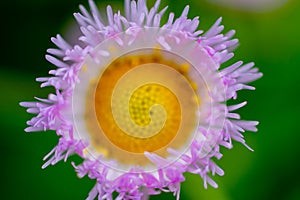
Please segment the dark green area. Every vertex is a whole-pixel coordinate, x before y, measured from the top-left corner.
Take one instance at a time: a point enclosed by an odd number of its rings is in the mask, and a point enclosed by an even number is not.
[[[218,17],[222,16],[226,31],[234,28],[237,32],[236,37],[240,39],[240,46],[235,52],[235,61],[242,60],[246,62],[254,61],[264,74],[262,79],[252,84],[258,88],[255,92],[244,91],[240,92],[237,102],[248,101],[248,105],[239,111],[244,119],[260,120],[259,133],[245,133],[246,141],[256,152],[251,152],[237,142],[232,150],[221,149],[225,156],[217,162],[225,171],[225,177],[214,177],[220,189],[209,188],[204,190],[201,178],[195,175],[186,174],[186,182],[182,183],[181,199],[250,200],[254,199],[265,200],[270,199],[295,200],[300,198],[299,149],[300,134],[298,126],[300,110],[299,98],[300,84],[299,72],[300,66],[300,2],[296,0],[291,0],[284,6],[276,10],[263,13],[252,13],[233,10],[215,5],[208,4],[206,0],[170,1],[163,1],[163,5],[169,5],[169,11],[174,11],[177,17],[186,4],[190,5],[190,18],[199,15],[201,20],[200,28],[206,30]],[[1,1],[1,58],[0,85],[1,96],[0,103],[2,142],[0,146],[2,179],[1,199],[84,199],[95,183],[87,178],[78,179],[71,165],[70,160],[80,163],[80,159],[74,156],[65,163],[61,162],[44,170],[41,169],[43,156],[49,152],[57,143],[58,138],[53,132],[39,133],[25,133],[23,130],[30,115],[25,113],[25,109],[19,107],[18,103],[25,100],[30,101],[35,96],[46,97],[51,89],[40,89],[38,84],[34,82],[35,77],[44,77],[52,66],[44,60],[44,56],[46,49],[53,46],[50,41],[50,37],[60,33],[64,34],[73,21],[72,13],[78,10],[78,4],[88,5],[86,1],[74,0],[31,0],[23,1]],[[99,1],[99,5],[116,4],[117,9],[122,7],[122,1]],[[171,194],[164,194],[150,199],[175,199]]]

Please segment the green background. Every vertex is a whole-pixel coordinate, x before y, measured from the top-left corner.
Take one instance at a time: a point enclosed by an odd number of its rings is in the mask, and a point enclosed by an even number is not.
[[[173,11],[178,16],[186,4],[190,4],[190,12],[189,17],[200,16],[201,22],[200,28],[206,30],[218,17],[223,16],[223,23],[227,30],[233,29],[237,31],[236,37],[240,39],[240,46],[235,52],[234,61],[242,60],[246,62],[255,61],[256,65],[264,73],[264,77],[252,84],[258,88],[255,92],[243,91],[239,93],[237,103],[247,100],[249,104],[238,111],[244,119],[260,120],[259,133],[245,133],[246,141],[256,152],[251,152],[237,142],[232,150],[222,149],[224,156],[218,163],[225,171],[225,176],[214,178],[219,185],[218,189],[209,188],[204,190],[202,179],[196,175],[186,174],[186,181],[182,184],[181,199],[210,199],[225,200],[280,199],[293,200],[300,199],[300,168],[299,159],[300,153],[299,142],[300,138],[299,123],[300,106],[299,102],[300,82],[299,74],[300,70],[300,0],[291,0],[285,5],[273,11],[261,12],[244,12],[209,4],[206,0],[168,1],[163,1],[163,5],[169,5],[169,11]],[[50,37],[60,33],[67,36],[67,30],[73,21],[72,12],[77,12],[79,4],[87,5],[86,0],[14,0],[16,1],[1,1],[1,53],[0,86],[1,96],[0,100],[1,126],[1,199],[84,199],[95,183],[87,178],[78,179],[70,163],[72,159],[78,164],[81,160],[75,156],[71,157],[66,163],[61,162],[44,170],[41,169],[43,156],[51,150],[57,143],[58,138],[53,132],[39,133],[26,133],[22,130],[26,127],[25,121],[31,117],[17,104],[21,101],[32,101],[34,96],[45,97],[52,89],[40,89],[38,84],[34,81],[36,77],[44,77],[53,66],[45,61],[44,56],[46,49],[53,46],[50,41]],[[99,1],[99,6],[103,6],[109,3],[118,9],[122,9],[122,1]],[[164,194],[150,199],[174,199],[171,194]]]

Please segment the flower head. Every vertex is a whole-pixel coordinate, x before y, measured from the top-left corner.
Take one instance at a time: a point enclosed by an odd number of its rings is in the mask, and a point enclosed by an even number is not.
[[[244,64],[240,61],[228,67],[219,67],[234,56],[232,51],[238,44],[238,40],[233,38],[234,30],[222,35],[221,17],[206,33],[198,29],[199,18],[188,19],[189,6],[185,7],[180,17],[176,19],[173,13],[168,14],[168,22],[162,25],[161,20],[168,7],[159,10],[160,0],[157,0],[152,8],[147,8],[145,0],[134,1],[125,0],[125,16],[119,11],[114,13],[111,7],[107,6],[107,20],[102,19],[94,1],[89,1],[91,12],[80,6],[81,13],[74,14],[83,34],[79,39],[84,45],[71,46],[59,35],[51,39],[58,48],[48,49],[46,59],[57,67],[49,72],[52,76],[38,79],[42,87],[54,87],[56,92],[46,99],[36,98],[38,102],[22,102],[21,106],[26,107],[28,112],[36,115],[27,124],[26,132],[54,130],[60,138],[58,143],[49,154],[45,156],[43,168],[68,158],[71,154],[77,154],[85,160],[79,165],[72,163],[79,177],[87,176],[96,180],[96,184],[89,194],[87,199],[112,199],[113,191],[118,193],[117,199],[140,199],[163,192],[171,192],[179,198],[180,184],[185,180],[183,173],[188,172],[199,175],[203,179],[205,188],[209,185],[218,187],[211,177],[216,174],[221,176],[225,173],[212,159],[221,159],[220,146],[232,149],[232,140],[239,141],[250,149],[246,144],[242,134],[245,130],[256,131],[257,122],[240,120],[240,116],[234,111],[244,106],[246,102],[230,106],[225,105],[227,100],[237,98],[237,91],[244,89],[254,90],[247,84],[263,76],[252,63]]]

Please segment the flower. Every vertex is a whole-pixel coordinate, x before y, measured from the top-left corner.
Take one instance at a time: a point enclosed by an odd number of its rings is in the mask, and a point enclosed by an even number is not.
[[[187,18],[189,6],[185,7],[180,17],[175,20],[173,12],[169,14],[167,23],[162,24],[161,19],[168,7],[159,10],[160,0],[157,0],[152,8],[148,9],[145,0],[134,1],[125,0],[125,16],[119,11],[114,13],[111,7],[107,5],[106,20],[101,17],[94,2],[90,0],[91,13],[80,5],[81,13],[74,14],[83,35],[78,39],[85,44],[72,46],[59,35],[51,39],[57,48],[48,49],[46,59],[57,67],[48,73],[52,76],[38,79],[42,87],[54,87],[55,92],[45,99],[36,98],[37,102],[23,102],[19,104],[27,108],[28,112],[36,115],[27,124],[26,132],[54,130],[60,138],[58,144],[45,156],[43,168],[53,165],[62,160],[66,161],[70,155],[76,154],[83,158],[83,163],[77,165],[72,163],[79,177],[87,176],[96,180],[96,184],[89,194],[87,199],[111,199],[114,192],[118,193],[117,199],[140,199],[163,192],[172,192],[179,200],[180,184],[185,180],[183,173],[187,172],[200,175],[203,180],[205,189],[209,185],[216,188],[217,184],[210,177],[216,174],[221,176],[225,173],[213,160],[221,158],[220,147],[232,148],[232,139],[240,142],[250,149],[246,144],[242,134],[245,131],[257,131],[256,126],[258,122],[241,120],[239,115],[234,111],[244,106],[246,102],[230,106],[225,105],[227,100],[237,98],[237,91],[244,89],[252,90],[255,88],[246,84],[263,76],[252,63],[244,64],[240,61],[228,67],[220,66],[234,56],[232,52],[238,44],[238,39],[231,39],[236,32],[232,30],[225,34],[220,33],[225,29],[221,24],[221,18],[206,32],[197,29],[199,24],[198,16],[192,19]]]

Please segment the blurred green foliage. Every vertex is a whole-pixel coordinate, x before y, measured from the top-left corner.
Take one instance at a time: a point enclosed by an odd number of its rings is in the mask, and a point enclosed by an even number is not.
[[[299,102],[300,82],[299,76],[300,58],[300,0],[291,0],[281,8],[263,13],[255,13],[240,11],[209,4],[206,0],[195,0],[179,1],[169,0],[163,1],[162,5],[169,5],[169,11],[173,11],[178,16],[186,4],[190,5],[190,18],[199,15],[201,20],[200,28],[206,30],[218,17],[223,16],[223,22],[226,30],[233,29],[238,30],[236,35],[240,40],[240,46],[235,52],[236,56],[233,61],[240,59],[246,62],[255,61],[257,65],[264,74],[264,78],[252,84],[258,88],[255,92],[243,91],[239,93],[238,103],[247,99],[248,105],[239,111],[244,119],[256,119],[260,121],[259,133],[244,133],[248,143],[256,152],[251,152],[237,142],[232,150],[221,149],[225,156],[217,162],[225,171],[225,177],[215,177],[220,189],[209,188],[205,191],[201,178],[195,175],[186,174],[186,181],[182,184],[181,199],[206,199],[229,200],[275,199],[292,200],[300,199],[299,149],[300,134],[298,126],[300,106]],[[23,130],[30,115],[25,113],[25,109],[19,107],[18,102],[32,100],[34,96],[45,97],[52,89],[40,89],[38,84],[34,82],[35,77],[44,77],[52,66],[44,60],[45,49],[54,45],[50,43],[50,37],[60,33],[64,34],[73,20],[72,13],[78,10],[78,4],[88,5],[86,0],[30,0],[24,1],[18,0],[14,1],[3,1],[1,7],[1,21],[2,25],[1,32],[2,45],[0,79],[1,94],[0,103],[2,142],[0,146],[2,159],[1,168],[2,176],[1,199],[84,199],[95,182],[86,178],[78,179],[69,161],[65,163],[61,162],[44,170],[41,169],[42,157],[57,144],[57,137],[53,132],[27,134]],[[99,5],[104,5],[108,3],[121,9],[122,1],[99,1]],[[171,194],[164,194],[150,199],[174,199]],[[81,160],[74,156],[68,160],[74,160],[78,164]]]

